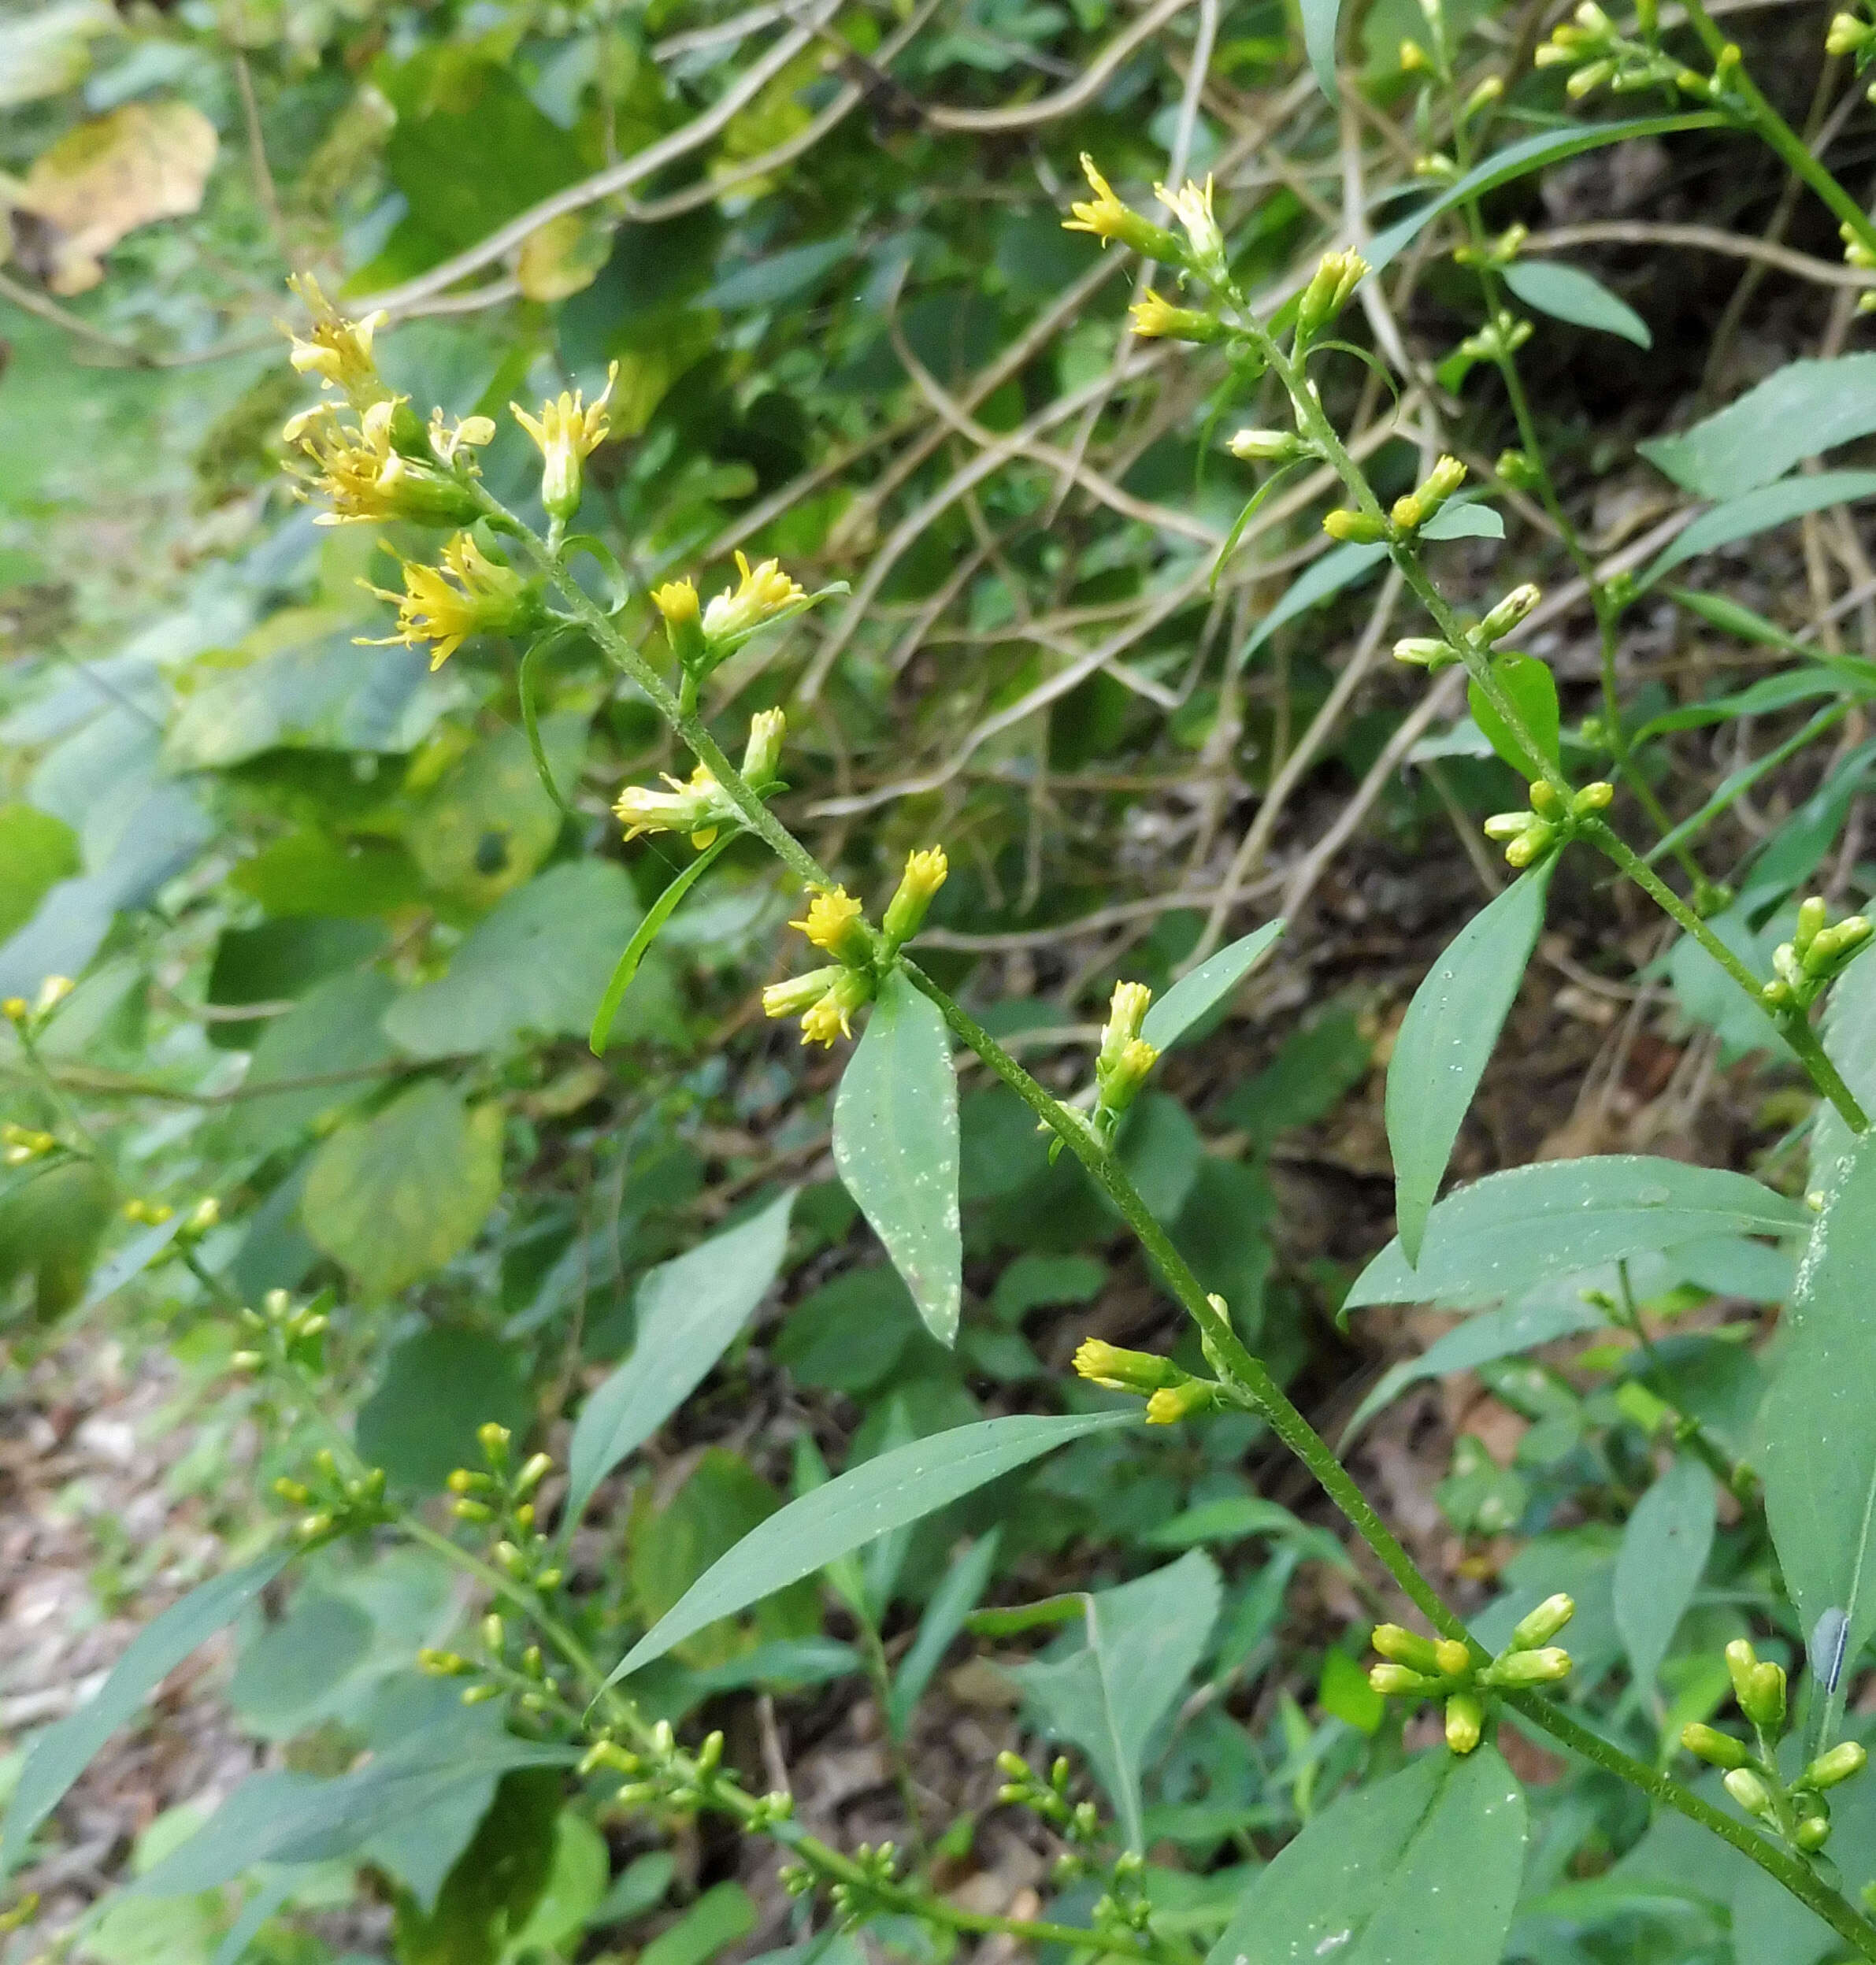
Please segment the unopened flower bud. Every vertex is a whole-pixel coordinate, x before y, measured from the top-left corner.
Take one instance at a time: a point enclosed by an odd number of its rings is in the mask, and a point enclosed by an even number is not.
[[[1368,1674],[1369,1684],[1376,1691],[1388,1696],[1421,1696],[1442,1689],[1440,1678],[1417,1673],[1403,1664],[1385,1663],[1371,1667]]]
[[[1306,343],[1336,317],[1351,296],[1356,286],[1369,270],[1367,264],[1355,251],[1326,253],[1299,302],[1296,334]]]
[[[552,1468],[553,1462],[551,1455],[543,1452],[535,1454],[525,1463],[516,1478],[514,1491],[517,1496],[528,1494]]]
[[[1733,1737],[1709,1726],[1695,1722],[1684,1727],[1679,1737],[1682,1747],[1697,1758],[1713,1766],[1726,1770],[1744,1767],[1751,1756],[1744,1744]]]
[[[1322,521],[1322,528],[1331,537],[1343,543],[1374,543],[1385,540],[1389,534],[1385,520],[1347,508],[1337,508],[1326,513]]]
[[[1185,1375],[1168,1359],[1157,1355],[1124,1349],[1096,1338],[1085,1339],[1073,1355],[1073,1366],[1077,1375],[1106,1389],[1147,1396],[1178,1382]]]
[[[1151,287],[1130,308],[1133,332],[1140,338],[1167,338],[1197,343],[1210,343],[1222,339],[1226,331],[1223,323],[1214,314],[1172,305]]]
[[[1412,492],[1396,500],[1391,513],[1396,527],[1411,531],[1429,521],[1463,484],[1466,469],[1456,458],[1442,454],[1426,480]]]
[[[1446,1638],[1438,1641],[1435,1647],[1437,1665],[1441,1674],[1450,1678],[1463,1678],[1470,1674],[1474,1662],[1470,1650],[1463,1642],[1457,1639]]]
[[[1614,786],[1607,781],[1595,780],[1581,788],[1574,795],[1570,803],[1570,811],[1574,816],[1585,816],[1607,808],[1614,802]]]
[[[1373,1649],[1385,1659],[1406,1666],[1419,1673],[1431,1674],[1440,1670],[1436,1641],[1392,1623],[1383,1623],[1375,1627],[1370,1641]]]
[[[1576,1609],[1573,1599],[1566,1593],[1557,1592],[1547,1598],[1515,1625],[1510,1641],[1510,1648],[1515,1651],[1532,1650],[1544,1646],[1571,1620]]]
[[[1529,1687],[1559,1681],[1569,1675],[1573,1666],[1568,1652],[1553,1646],[1514,1652],[1495,1661],[1482,1674],[1489,1682],[1511,1688]]]
[[[1749,1815],[1767,1819],[1774,1813],[1772,1797],[1763,1778],[1751,1769],[1741,1767],[1726,1773],[1723,1785],[1735,1802]]]
[[[669,643],[680,666],[687,669],[695,667],[705,653],[701,622],[701,604],[693,582],[688,577],[666,584],[652,591],[649,599],[663,620]]]
[[[1821,1791],[1837,1785],[1862,1771],[1867,1763],[1867,1752],[1861,1744],[1845,1740],[1814,1759],[1804,1770],[1800,1785]]]
[[[1273,428],[1248,428],[1239,430],[1231,439],[1228,447],[1232,454],[1243,461],[1286,463],[1310,452],[1310,447],[1295,433]]]
[[[478,1428],[476,1436],[478,1442],[491,1466],[499,1469],[506,1464],[508,1448],[512,1437],[509,1429],[493,1421],[484,1423]]]
[[[1556,838],[1554,827],[1540,821],[1530,825],[1507,846],[1504,856],[1507,864],[1519,871],[1535,863],[1550,851]]]
[[[1548,780],[1538,780],[1529,784],[1528,794],[1529,806],[1534,813],[1546,819],[1554,819],[1562,815],[1564,806],[1563,797]]]
[[[1207,1381],[1193,1378],[1155,1391],[1147,1401],[1144,1416],[1148,1424],[1159,1426],[1173,1424],[1212,1407],[1218,1396],[1217,1386]]]
[[[1485,1710],[1479,1699],[1474,1694],[1462,1692],[1451,1695],[1446,1703],[1444,1717],[1445,1741],[1451,1752],[1461,1756],[1470,1754],[1481,1743]]]
[[[742,762],[742,774],[754,789],[766,792],[777,779],[786,729],[786,717],[780,709],[772,709],[757,713],[751,719]]]
[[[1139,1036],[1153,992],[1144,984],[1124,981],[1115,984],[1095,1066],[1098,1081],[1115,1069],[1127,1045]]]
[[[1413,637],[1402,639],[1395,643],[1392,652],[1396,660],[1426,668],[1430,673],[1448,666],[1461,658],[1448,643],[1437,638]]]
[[[1747,1685],[1738,1698],[1741,1709],[1755,1725],[1772,1733],[1782,1730],[1785,1722],[1787,1708],[1786,1675],[1782,1667],[1774,1663],[1765,1662],[1757,1664],[1748,1675]]]
[[[1477,628],[1477,639],[1487,643],[1496,642],[1523,621],[1537,607],[1542,598],[1540,589],[1534,584],[1526,582],[1512,589],[1489,611]]]
[[[1857,54],[1870,39],[1873,30],[1867,24],[1846,13],[1839,13],[1830,20],[1825,43],[1827,53],[1834,57]]]
[[[1806,1853],[1815,1853],[1822,1848],[1830,1838],[1832,1826],[1828,1818],[1822,1815],[1813,1815],[1800,1822],[1794,1833],[1793,1840],[1798,1848]]]

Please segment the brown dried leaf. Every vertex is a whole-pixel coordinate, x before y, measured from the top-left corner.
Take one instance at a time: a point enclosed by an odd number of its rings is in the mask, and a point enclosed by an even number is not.
[[[34,161],[15,209],[40,223],[46,284],[54,293],[68,295],[85,291],[102,279],[100,257],[133,228],[159,219],[187,215],[198,209],[217,153],[217,135],[206,117],[187,103],[130,103],[71,131]]]

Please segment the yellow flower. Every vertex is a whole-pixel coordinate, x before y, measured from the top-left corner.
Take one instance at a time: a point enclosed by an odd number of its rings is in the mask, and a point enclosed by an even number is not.
[[[1156,1355],[1125,1349],[1093,1337],[1084,1340],[1073,1355],[1073,1367],[1078,1376],[1107,1390],[1144,1395],[1155,1392],[1182,1376],[1170,1361]]]
[[[618,363],[610,364],[605,389],[590,406],[584,404],[581,391],[571,391],[544,402],[538,419],[511,402],[511,412],[540,450],[544,460],[542,488],[543,502],[551,516],[569,518],[578,508],[581,495],[584,460],[610,434],[607,407],[617,376]]]
[[[774,1019],[800,1015],[820,1002],[841,973],[837,967],[827,966],[766,987],[762,993],[765,1015]]]
[[[491,418],[474,415],[451,424],[447,423],[440,407],[433,412],[428,427],[429,445],[439,462],[447,467],[465,469],[472,475],[479,474],[471,452],[494,441],[495,426]]]
[[[636,785],[625,788],[613,808],[625,826],[627,842],[643,834],[661,832],[688,833],[699,850],[710,843],[720,826],[734,816],[708,766],[698,765],[688,784],[667,773],[660,773],[669,792],[662,792]]]
[[[914,935],[921,924],[931,902],[948,876],[948,863],[942,847],[909,853],[903,878],[884,916],[884,932],[895,947]]]
[[[529,612],[528,584],[522,576],[486,557],[468,532],[460,532],[443,546],[439,568],[410,562],[402,562],[406,589],[402,595],[366,584],[369,591],[398,605],[399,624],[395,634],[372,641],[369,645],[432,645],[431,668],[438,669],[471,633],[509,632],[524,623]]]
[[[1206,1381],[1188,1378],[1178,1384],[1156,1390],[1147,1401],[1144,1416],[1149,1425],[1167,1425],[1175,1423],[1196,1412],[1206,1411],[1216,1401],[1216,1386]]]
[[[688,577],[667,584],[653,591],[650,598],[667,625],[675,626],[683,622],[699,620],[700,610],[699,598],[693,584]]]
[[[805,918],[789,923],[805,933],[810,943],[845,962],[865,961],[870,952],[864,930],[861,904],[841,886],[815,892]]]
[[[830,1047],[836,1036],[851,1036],[849,1013],[841,1004],[835,992],[829,990],[800,1018],[803,1044],[818,1043]]]
[[[1083,152],[1080,161],[1096,198],[1071,205],[1072,218],[1063,222],[1063,228],[1090,233],[1103,241],[1118,240],[1155,258],[1176,258],[1179,250],[1175,235],[1144,217],[1120,200],[1088,154]]]
[[[355,426],[343,422],[337,405],[325,401],[295,417],[283,428],[283,439],[301,450],[315,468],[294,471],[300,498],[324,497],[333,508],[313,521],[324,525],[402,519],[435,525],[460,525],[473,521],[479,510],[473,493],[452,476],[406,458],[392,446],[392,425],[406,399],[387,396],[364,411]]]
[[[1118,1065],[1128,1043],[1137,1038],[1153,993],[1149,988],[1137,983],[1120,982],[1115,984],[1107,1020],[1103,1029],[1096,1066],[1097,1075],[1103,1077]]]
[[[1164,184],[1155,184],[1154,195],[1179,221],[1189,240],[1192,259],[1202,268],[1222,272],[1224,264],[1224,240],[1213,210],[1213,181],[1209,175],[1203,188],[1189,180],[1176,191],[1170,191]]]
[[[758,791],[766,791],[776,778],[786,730],[786,714],[778,708],[758,712],[751,720],[742,765],[743,777]]]
[[[829,966],[766,988],[762,994],[765,1014],[773,1019],[799,1014],[804,1044],[818,1043],[831,1047],[836,1036],[851,1036],[851,1013],[872,998],[873,985],[870,977],[855,970]]]
[[[339,390],[361,412],[387,399],[391,394],[376,370],[373,353],[374,333],[388,317],[381,309],[357,322],[343,319],[327,302],[316,280],[310,275],[290,279],[288,284],[313,317],[310,338],[290,334],[290,362],[298,373],[317,375],[322,387]]]
[[[763,625],[805,598],[802,587],[780,570],[778,561],[770,558],[752,569],[740,550],[734,554],[740,577],[737,585],[714,596],[703,610],[702,632],[714,654],[721,655]]]
[[[1142,298],[1132,305],[1133,332],[1140,338],[1171,338],[1196,343],[1211,343],[1222,339],[1225,332],[1223,324],[1212,315],[1200,310],[1173,306],[1153,289],[1148,288]]]

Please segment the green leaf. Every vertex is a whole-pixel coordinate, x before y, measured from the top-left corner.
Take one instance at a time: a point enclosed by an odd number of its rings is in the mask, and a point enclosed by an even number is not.
[[[736,832],[727,831],[681,870],[662,892],[640,922],[617,963],[592,1018],[588,1036],[589,1047],[595,1056],[603,1056],[618,1010],[647,953],[685,895],[738,836]]]
[[[1816,510],[1876,496],[1876,472],[1848,470],[1820,473],[1769,484],[1715,506],[1685,528],[1644,570],[1639,582],[1642,588],[1652,586],[1674,567],[1696,556],[1781,525]]]
[[[565,1955],[606,1897],[611,1859],[605,1837],[573,1808],[563,1806],[554,1815],[551,1861],[545,1882],[525,1925],[507,1941],[501,1953],[503,1965],[544,1953],[554,1958]]]
[[[1401,1248],[1410,1266],[1419,1259],[1426,1226],[1460,1128],[1517,993],[1543,921],[1552,864],[1550,861],[1526,873],[1468,922],[1417,989],[1401,1025],[1387,1073],[1385,1118],[1395,1166],[1397,1227]]]
[[[82,864],[77,836],[61,819],[24,803],[0,805],[0,943],[6,940],[31,920],[46,893],[59,881],[80,873]]]
[[[544,861],[560,833],[564,816],[540,784],[527,732],[514,726],[482,740],[456,760],[428,795],[411,825],[408,843],[423,876],[432,887],[482,908],[526,881]],[[556,784],[571,790],[577,780],[588,736],[587,718],[580,714],[558,710],[540,720],[539,733]]]
[[[31,1837],[111,1736],[131,1718],[172,1670],[202,1644],[233,1621],[284,1568],[291,1552],[279,1550],[202,1584],[173,1604],[136,1635],[91,1700],[40,1733],[32,1744],[0,1825],[0,1878],[17,1867]]]
[[[368,1463],[383,1467],[394,1486],[413,1492],[439,1492],[456,1466],[481,1465],[476,1431],[490,1420],[519,1432],[525,1429],[530,1410],[515,1351],[491,1334],[447,1325],[418,1331],[391,1349],[380,1383],[358,1411],[356,1427],[357,1448]]]
[[[1291,620],[1362,580],[1386,558],[1385,545],[1349,543],[1333,547],[1288,587],[1274,607],[1258,622],[1236,659],[1240,666],[1276,632]]]
[[[1701,1461],[1689,1453],[1678,1456],[1665,1474],[1652,1485],[1629,1516],[1615,1562],[1614,1582],[1615,1618],[1637,1686],[1652,1695],[1663,1659],[1704,1570],[1714,1536],[1716,1498],[1714,1477]]]
[[[1115,1807],[1121,1831],[1130,1850],[1143,1848],[1140,1774],[1147,1742],[1203,1655],[1220,1607],[1222,1586],[1217,1567],[1203,1552],[1195,1549],[1167,1566],[1118,1588],[1080,1596],[1085,1643],[1070,1655],[1018,1667],[1010,1673],[1039,1711],[1044,1730],[1051,1737],[1080,1748]]]
[[[1140,1032],[1145,1040],[1162,1053],[1172,1048],[1190,1029],[1222,1003],[1285,932],[1285,922],[1277,918],[1222,949],[1174,984],[1148,1010]]]
[[[771,1288],[783,1263],[794,1192],[792,1189],[747,1220],[651,1270],[639,1285],[636,1299],[636,1340],[632,1354],[588,1398],[576,1424],[569,1455],[569,1491],[563,1518],[569,1528],[577,1522],[600,1481],[658,1429],[709,1372]]]
[[[1492,656],[1489,670],[1539,748],[1542,761],[1556,767],[1559,762],[1560,714],[1555,680],[1548,664],[1540,659],[1511,651]],[[1498,756],[1527,782],[1542,776],[1540,759],[1533,757],[1474,680],[1468,684],[1468,704],[1474,720]]]
[[[956,1081],[946,1025],[939,1010],[896,968],[887,978],[840,1084],[832,1118],[832,1155],[840,1177],[881,1240],[932,1334],[946,1346],[955,1341],[962,1305],[962,1233],[958,1201],[959,1127]]]
[[[1333,103],[1339,98],[1336,66],[1336,43],[1340,0],[1299,0],[1306,52],[1311,69],[1325,98]]]
[[[1516,261],[1503,269],[1503,276],[1511,291],[1526,305],[1543,313],[1570,324],[1622,336],[1646,350],[1652,347],[1651,332],[1640,315],[1592,275],[1575,267],[1554,261]]]
[[[525,1925],[543,1893],[552,1867],[562,1797],[561,1776],[551,1767],[507,1771],[469,1844],[450,1868],[432,1907],[425,1911],[407,1899],[399,1904],[394,1926],[395,1955],[401,1965],[495,1965],[509,1933]]]
[[[1592,149],[1612,143],[1714,126],[1722,120],[1715,113],[1699,112],[1626,120],[1608,124],[1577,124],[1542,132],[1511,145],[1484,160],[1415,212],[1374,235],[1362,251],[1374,274],[1385,269],[1433,218],[1507,183]]]
[[[454,1089],[433,1080],[416,1087],[369,1119],[335,1133],[322,1144],[311,1163],[302,1206],[302,1219],[312,1241],[352,1273],[368,1294],[381,1298],[439,1268],[471,1243],[498,1199],[501,1176],[502,1114],[494,1102],[469,1110]]]
[[[1822,1031],[1826,1049],[1866,1113],[1876,1103],[1876,963],[1867,956],[1854,962],[1832,985],[1826,1000]],[[1829,1102],[1820,1100],[1814,1122],[1811,1147],[1809,1185],[1827,1192],[1839,1179],[1838,1165],[1852,1151],[1856,1141],[1844,1121]]]
[[[1810,1211],[1745,1175],[1646,1155],[1610,1155],[1533,1164],[1493,1174],[1451,1194],[1432,1209],[1418,1264],[1410,1266],[1396,1240],[1366,1266],[1347,1297],[1344,1311],[1372,1304],[1415,1302],[1481,1303],[1519,1296],[1538,1283],[1641,1253],[1718,1235],[1785,1235],[1811,1225]]]
[[[1854,1660],[1876,1627],[1876,1352],[1868,1327],[1871,1276],[1876,1274],[1876,1133],[1868,1133],[1841,1162],[1800,1266],[1789,1311],[1789,1329],[1761,1415],[1767,1518],[1789,1595],[1807,1632],[1829,1608],[1841,1607],[1848,1622],[1844,1657]]]
[[[1527,1827],[1524,1793],[1495,1748],[1484,1744],[1464,1758],[1436,1748],[1384,1780],[1345,1795],[1317,1817],[1255,1878],[1209,1956],[1207,1965],[1332,1959],[1336,1965],[1498,1965],[1521,1883]]]
[[[380,1022],[398,993],[390,978],[374,970],[356,970],[332,976],[320,982],[288,1013],[263,1025],[224,1136],[229,1151],[268,1154],[298,1137],[324,1116],[357,1102],[384,1083],[375,1068],[394,1059],[396,1055]],[[275,1092],[262,1089],[271,1083],[315,1080]]]
[[[1799,360],[1786,365],[1732,403],[1680,434],[1641,443],[1637,451],[1682,488],[1700,497],[1730,499],[1781,477],[1796,463],[1876,430],[1876,353],[1861,352],[1831,358]]]
[[[1503,516],[1496,510],[1473,499],[1451,500],[1439,511],[1419,530],[1421,539],[1437,541],[1470,538],[1504,539],[1505,529]]]
[[[677,1922],[658,1936],[639,1953],[639,1965],[703,1965],[746,1936],[756,1926],[757,1914],[754,1901],[739,1883],[724,1881],[704,1893]]]
[[[666,1653],[694,1633],[816,1571],[883,1534],[919,1518],[1071,1440],[1133,1423],[1131,1411],[1047,1418],[1021,1415],[981,1422],[931,1436],[873,1459],[805,1495],[769,1518],[709,1570],[609,1674],[610,1684]]]
[[[1325,1655],[1318,1686],[1318,1701],[1323,1711],[1365,1734],[1373,1736],[1385,1719],[1388,1709],[1385,1697],[1374,1689],[1360,1666],[1345,1652],[1332,1648]]]
[[[1566,1336],[1599,1327],[1607,1322],[1601,1312],[1573,1293],[1555,1299],[1547,1298],[1480,1314],[1444,1334],[1418,1357],[1396,1362],[1374,1385],[1349,1421],[1339,1443],[1344,1451],[1367,1422],[1414,1382],[1474,1368],[1477,1365],[1525,1351]]]
[[[385,1031],[410,1055],[426,1059],[502,1049],[525,1033],[539,1036],[583,1035],[621,944],[640,923],[641,914],[628,875],[616,862],[585,858],[555,866],[502,899],[463,941],[444,977],[402,995],[383,1018]]]

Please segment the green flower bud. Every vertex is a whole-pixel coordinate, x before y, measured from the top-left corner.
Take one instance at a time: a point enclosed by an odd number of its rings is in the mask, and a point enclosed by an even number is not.
[[[1430,673],[1449,666],[1460,658],[1458,652],[1443,640],[1414,637],[1396,641],[1392,651],[1395,660],[1426,668]]]
[[[1583,816],[1606,809],[1614,802],[1614,785],[1605,780],[1596,780],[1585,786],[1575,793],[1571,801],[1570,810],[1573,816]]]
[[[1296,434],[1276,429],[1247,428],[1236,432],[1227,446],[1233,455],[1244,461],[1286,463],[1311,453],[1311,447]]]
[[[1454,1639],[1443,1639],[1434,1647],[1438,1669],[1448,1678],[1461,1679],[1470,1676],[1474,1661],[1470,1648],[1463,1641]]]
[[[947,858],[941,846],[909,853],[901,881],[882,920],[885,937],[895,947],[918,931],[932,900],[947,879],[948,869]]]
[[[1684,1726],[1679,1739],[1683,1748],[1699,1759],[1712,1766],[1727,1770],[1744,1767],[1751,1756],[1743,1743],[1711,1726],[1696,1722]]]
[[[1399,1663],[1384,1663],[1371,1667],[1367,1676],[1372,1689],[1386,1696],[1417,1696],[1442,1690],[1440,1679],[1418,1674]]]
[[[1534,610],[1542,599],[1541,590],[1533,584],[1525,583],[1512,589],[1487,613],[1477,629],[1478,639],[1488,643],[1494,643],[1518,625]]]
[[[1387,539],[1388,529],[1385,521],[1354,510],[1339,507],[1326,514],[1322,522],[1323,530],[1337,540],[1346,543],[1379,543]]]
[[[1724,1786],[1737,1804],[1748,1814],[1767,1819],[1774,1813],[1773,1799],[1763,1778],[1749,1768],[1741,1767],[1730,1770],[1724,1777]]]
[[[1868,1756],[1863,1746],[1855,1741],[1845,1740],[1814,1759],[1805,1770],[1800,1785],[1821,1791],[1831,1788],[1855,1776],[1867,1766]]]
[[[1576,1608],[1572,1597],[1559,1592],[1548,1597],[1514,1627],[1509,1648],[1513,1651],[1528,1651],[1544,1646],[1571,1620]]]
[[[1370,1639],[1372,1648],[1385,1659],[1407,1667],[1417,1673],[1433,1674],[1440,1670],[1436,1642],[1393,1623],[1382,1623],[1376,1627]]]
[[[1481,1676],[1488,1682],[1510,1688],[1524,1688],[1556,1682],[1568,1676],[1573,1663],[1567,1652],[1558,1647],[1546,1647],[1511,1652],[1492,1663]]]
[[[1799,1849],[1806,1853],[1815,1853],[1821,1850],[1830,1837],[1832,1826],[1828,1818],[1819,1815],[1808,1818],[1800,1822],[1794,1833],[1793,1841]]]
[[[1739,1696],[1740,1708],[1753,1723],[1768,1732],[1777,1733],[1784,1730],[1787,1710],[1786,1675],[1782,1667],[1770,1662],[1756,1664],[1749,1674],[1747,1688]]]
[[[1470,1754],[1480,1744],[1485,1715],[1482,1704],[1474,1694],[1463,1692],[1452,1694],[1445,1703],[1444,1729],[1447,1745],[1453,1754],[1462,1756]]]

